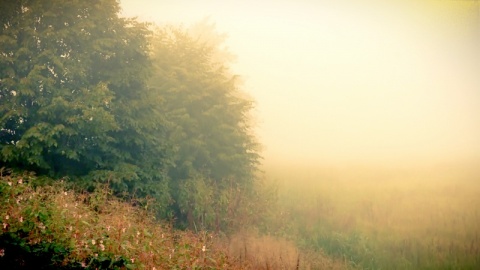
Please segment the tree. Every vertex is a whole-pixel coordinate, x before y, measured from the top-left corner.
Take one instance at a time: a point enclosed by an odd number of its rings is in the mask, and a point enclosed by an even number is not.
[[[202,225],[207,228],[225,228],[240,211],[241,201],[247,199],[252,194],[259,156],[256,142],[251,129],[249,113],[254,103],[241,91],[239,77],[231,74],[228,67],[228,54],[219,50],[223,38],[219,38],[212,25],[204,20],[193,32],[173,27],[166,27],[157,29],[153,44],[153,61],[156,69],[150,81],[150,87],[157,90],[164,99],[162,108],[169,123],[168,134],[169,139],[174,148],[174,165],[169,169],[175,213],[179,221],[192,227]],[[194,37],[195,33],[202,34]]]
[[[156,193],[164,202],[168,200],[165,175],[168,158],[163,118],[158,107],[160,99],[145,85],[151,71],[147,39],[149,32],[146,25],[133,20],[118,17],[119,6],[115,0],[64,1],[60,0],[24,1],[1,0],[0,22],[0,159],[5,166],[34,171],[52,176],[86,176],[101,181],[109,181],[117,192],[135,191],[141,194]]]
[[[64,1],[60,0],[30,0],[14,1],[0,0],[0,141],[0,165],[20,170],[27,170],[54,177],[66,177],[82,185],[90,185],[94,182],[108,182],[117,195],[138,196],[154,196],[160,214],[174,213],[180,223],[220,229],[224,229],[250,211],[258,193],[255,181],[259,156],[249,117],[253,102],[241,92],[239,77],[230,73],[228,65],[231,55],[221,47],[224,37],[216,33],[213,25],[205,21],[188,31],[171,27],[159,28],[154,35],[148,29],[149,25],[118,16],[119,6],[115,0]]]

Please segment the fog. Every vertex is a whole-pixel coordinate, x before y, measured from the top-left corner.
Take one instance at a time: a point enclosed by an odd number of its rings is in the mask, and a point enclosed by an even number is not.
[[[185,1],[121,0],[122,13],[127,16],[137,16],[142,20],[153,21],[159,24],[170,23],[188,26],[207,17],[215,23],[219,32],[228,34],[226,45],[237,58],[232,67],[234,72],[244,78],[244,89],[256,102],[254,117],[258,137],[263,147],[264,163],[278,162],[331,165],[352,164],[385,164],[392,165],[431,164],[455,161],[470,160],[480,157],[480,7],[477,1],[361,1],[227,1]]]

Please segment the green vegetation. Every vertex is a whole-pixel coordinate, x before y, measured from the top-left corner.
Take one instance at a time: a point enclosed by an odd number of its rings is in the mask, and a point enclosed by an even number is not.
[[[15,268],[38,263],[48,268],[77,268],[86,265],[91,268],[149,268],[159,266],[164,269],[185,268],[243,268],[249,264],[246,258],[239,262],[219,251],[210,257],[206,256],[211,235],[200,233],[208,230],[222,234],[231,233],[238,228],[249,228],[263,219],[263,212],[274,197],[264,192],[266,188],[257,176],[259,157],[256,140],[251,130],[249,115],[254,103],[242,93],[238,78],[228,70],[230,54],[221,48],[224,36],[217,34],[213,26],[205,21],[190,29],[167,26],[158,27],[132,19],[118,17],[119,5],[115,0],[65,2],[57,0],[39,1],[2,1],[0,13],[0,163],[3,172],[1,189],[3,230],[0,240],[2,262]],[[153,216],[169,222],[177,228],[188,228],[192,231],[180,232],[154,222]],[[136,208],[149,208],[147,212]]]
[[[43,1],[2,1],[0,36],[0,159],[2,166],[19,171],[25,170],[56,179],[64,177],[78,186],[90,190],[98,183],[106,183],[118,197],[154,198],[157,217],[175,219],[177,226],[198,229],[226,230],[251,223],[262,215],[249,210],[250,205],[265,202],[260,190],[261,186],[256,177],[258,159],[257,144],[250,127],[249,118],[252,102],[241,93],[238,80],[228,69],[228,58],[221,48],[222,39],[206,21],[193,31],[172,27],[156,27],[118,16],[119,6],[116,0],[67,2],[56,0]],[[205,36],[207,32],[211,38],[204,42],[193,34]]]
[[[97,189],[92,193],[79,193],[69,188],[68,183],[59,181],[51,185],[45,186],[39,185],[45,180],[29,174],[11,174],[2,170],[0,178],[0,222],[2,226],[0,237],[0,267],[8,269],[294,269],[298,265],[302,270],[311,265],[330,269],[345,269],[341,263],[327,258],[323,254],[300,253],[292,243],[265,236],[261,237],[243,233],[226,237],[220,234],[203,231],[197,232],[176,230],[170,224],[156,220],[148,207],[142,208],[132,206],[131,202],[121,201],[113,196],[111,190],[105,187]],[[147,201],[142,205],[149,206],[151,202]]]
[[[480,265],[480,214],[477,207],[480,203],[480,184],[478,180],[480,173],[474,162],[472,166],[460,166],[446,165],[423,170],[368,168],[351,167],[340,170],[302,167],[284,169],[277,167],[267,169],[271,176],[283,183],[280,189],[278,210],[281,214],[276,220],[272,220],[271,224],[277,224],[277,235],[290,238],[297,242],[300,247],[324,252],[329,255],[343,260],[356,268],[365,269],[478,269]]]
[[[204,232],[195,235],[191,233],[173,230],[170,226],[154,220],[150,212],[112,198],[109,189],[98,189],[92,194],[78,193],[68,189],[66,183],[57,182],[52,186],[34,187],[39,178],[28,175],[3,175],[0,181],[0,219],[3,225],[0,241],[0,266],[14,269],[133,269],[238,269],[243,265],[228,258],[227,254],[215,247],[216,235]]]
[[[119,6],[115,0],[65,2],[57,0],[42,1],[1,1],[0,20],[0,160],[1,173],[0,189],[0,218],[3,227],[0,236],[0,265],[18,269],[133,269],[227,269],[299,267],[309,261],[324,265],[342,265],[316,254],[302,258],[293,244],[266,237],[252,238],[250,232],[243,236],[234,236],[239,229],[248,231],[256,224],[264,224],[276,193],[258,177],[259,152],[257,142],[252,132],[249,115],[254,103],[241,91],[239,76],[231,74],[228,65],[232,56],[222,48],[223,36],[216,33],[213,25],[206,20],[189,29],[166,26],[158,27],[118,16]],[[257,252],[258,247],[267,248],[273,252]],[[178,231],[173,227],[191,230]]]

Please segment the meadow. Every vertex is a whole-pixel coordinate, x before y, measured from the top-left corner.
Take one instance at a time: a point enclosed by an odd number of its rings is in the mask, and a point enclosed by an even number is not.
[[[444,164],[413,169],[409,168],[376,168],[363,166],[328,167],[300,166],[296,168],[281,166],[266,167],[267,176],[276,180],[279,186],[279,215],[271,222],[277,227],[277,236],[291,239],[303,250],[320,251],[344,262],[354,268],[365,269],[480,269],[480,171],[473,162],[468,165]]]

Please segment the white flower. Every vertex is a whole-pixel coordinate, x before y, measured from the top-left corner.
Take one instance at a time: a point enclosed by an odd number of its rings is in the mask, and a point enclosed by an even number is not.
[[[96,242],[93,238],[91,242],[93,246],[94,244],[95,246]]]
[[[12,186],[12,182],[8,181],[10,182],[7,182],[9,186]]]
[[[18,184],[22,184],[23,183],[23,179],[21,177],[18,181]]]
[[[205,252],[206,250],[206,248],[205,244],[202,248],[202,252]]]
[[[39,223],[38,227],[42,230],[45,230],[46,228],[46,227],[43,223]]]

